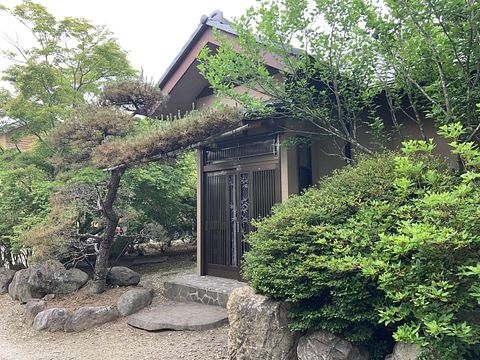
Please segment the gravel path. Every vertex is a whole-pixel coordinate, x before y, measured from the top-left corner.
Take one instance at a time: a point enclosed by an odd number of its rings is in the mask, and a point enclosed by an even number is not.
[[[228,326],[206,331],[178,331],[148,332],[129,327],[124,318],[80,333],[52,333],[36,332],[22,322],[24,306],[11,300],[8,295],[0,295],[0,360],[71,360],[90,359],[113,360],[132,359],[147,360],[208,359],[227,359],[227,338]],[[157,292],[152,305],[171,302],[161,295],[164,280],[170,276],[194,272],[195,263],[190,260],[190,256],[175,256],[162,263],[138,266],[133,269],[143,274],[141,282],[152,282]],[[100,296],[93,297],[82,291],[72,295],[57,299],[49,303],[49,307],[60,307],[77,308],[82,305],[94,306],[114,304],[124,289],[115,288],[108,291]]]

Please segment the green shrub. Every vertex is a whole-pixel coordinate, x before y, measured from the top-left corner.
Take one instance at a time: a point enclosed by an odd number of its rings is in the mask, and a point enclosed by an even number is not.
[[[377,235],[387,224],[390,210],[387,203],[395,200],[393,183],[395,178],[394,169],[394,154],[388,153],[358,162],[358,166],[349,166],[336,172],[333,176],[324,179],[317,188],[310,189],[300,196],[291,197],[286,203],[275,206],[272,216],[256,224],[257,228],[248,238],[252,248],[245,256],[243,275],[255,290],[274,298],[290,301],[296,305],[292,312],[293,330],[322,329],[341,334],[353,342],[366,343],[379,337],[383,328],[379,323],[380,319],[376,309],[384,305],[384,297],[370,277],[363,275],[353,261],[349,263],[348,258],[358,257],[361,253],[370,251]],[[366,203],[377,202],[376,214],[363,212],[359,213]],[[341,265],[344,269],[331,269]],[[361,220],[362,226],[356,226]],[[332,263],[337,258],[338,263]]]
[[[389,339],[419,344],[422,348],[424,357],[432,359],[477,359],[480,328],[471,314],[478,309],[480,294],[478,283],[480,275],[480,191],[475,169],[461,177],[448,170],[447,166],[429,154],[435,145],[427,142],[410,142],[405,144],[404,155],[388,153],[361,160],[354,166],[349,166],[322,180],[318,186],[275,207],[272,215],[256,224],[257,230],[250,235],[251,251],[246,254],[243,273],[255,291],[295,304],[291,313],[293,330],[324,329],[345,336],[348,340],[366,345],[374,358],[385,356]]]

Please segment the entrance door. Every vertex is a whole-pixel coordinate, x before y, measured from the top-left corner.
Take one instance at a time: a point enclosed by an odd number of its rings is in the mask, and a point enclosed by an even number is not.
[[[209,275],[240,279],[240,270],[242,257],[248,249],[246,238],[251,228],[250,220],[268,215],[272,207],[280,198],[279,180],[277,166],[271,163],[259,166],[239,167],[234,170],[208,172],[204,174],[204,255],[205,274]]]

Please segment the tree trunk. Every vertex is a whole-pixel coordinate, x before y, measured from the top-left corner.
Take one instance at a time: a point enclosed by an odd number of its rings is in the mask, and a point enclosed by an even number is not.
[[[115,232],[120,218],[113,208],[119,190],[121,178],[125,171],[125,168],[118,168],[111,171],[111,175],[106,196],[102,204],[102,213],[106,220],[106,227],[105,232],[99,244],[99,249],[95,265],[94,276],[91,291],[92,293],[97,294],[101,293],[105,290],[109,256],[110,256],[110,248],[115,236]]]

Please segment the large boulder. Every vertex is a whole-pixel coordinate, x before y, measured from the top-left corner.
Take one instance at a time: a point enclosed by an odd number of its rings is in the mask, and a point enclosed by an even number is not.
[[[384,359],[387,360],[416,360],[420,354],[420,350],[418,346],[416,345],[401,343],[396,343],[393,350],[393,353],[389,355]]]
[[[241,287],[233,290],[229,298],[227,308],[229,323],[228,349],[230,359],[243,360],[297,360],[296,349],[299,335],[289,330],[288,325],[288,307],[286,303],[271,300],[262,295],[258,295],[249,287]]]
[[[65,331],[70,332],[76,332],[85,330],[114,320],[118,318],[119,314],[116,308],[112,306],[102,306],[98,307],[83,307],[78,309],[68,320],[65,325]]]
[[[118,310],[122,316],[127,316],[135,313],[142,309],[151,304],[153,297],[153,292],[152,290],[141,288],[143,289],[133,289],[128,291],[121,295],[117,302],[117,306]]]
[[[88,275],[84,272],[78,269],[72,269],[66,270],[60,262],[56,261],[48,261],[50,262],[40,263],[29,268],[30,274],[28,281],[30,285],[39,292],[43,293],[42,297],[48,294],[67,294],[79,290],[88,280]]]
[[[24,303],[33,298],[41,298],[48,294],[64,294],[74,292],[83,286],[88,280],[88,275],[82,271],[77,269],[66,270],[60,262],[56,261],[48,261],[50,262],[40,263],[26,269],[17,271],[12,281],[9,286],[9,294],[14,300],[18,300]]]
[[[40,331],[48,331],[52,332],[59,331],[63,331],[66,323],[70,315],[66,309],[62,308],[53,308],[51,309],[45,310],[37,314],[34,320],[33,325],[33,329]]]
[[[47,302],[44,300],[34,299],[30,299],[25,306],[25,318],[24,320],[27,325],[32,326],[34,322],[35,317],[41,312],[47,309]]]
[[[297,350],[298,360],[312,360],[316,359],[329,360],[368,360],[369,356],[368,352],[354,345],[342,338],[326,331],[316,331],[303,336],[299,339]]]
[[[28,283],[28,280],[30,276],[30,269],[23,269],[16,272],[12,281],[9,286],[8,290],[9,294],[13,300],[18,300],[22,303],[26,303],[29,299],[36,298],[41,298],[46,294],[39,292]]]
[[[11,282],[12,282],[15,272],[14,270],[8,269],[4,267],[0,267],[0,294],[4,294],[8,293],[8,287]]]
[[[140,281],[140,275],[134,271],[126,267],[117,266],[111,268],[107,275],[107,284],[119,286],[137,286]]]

